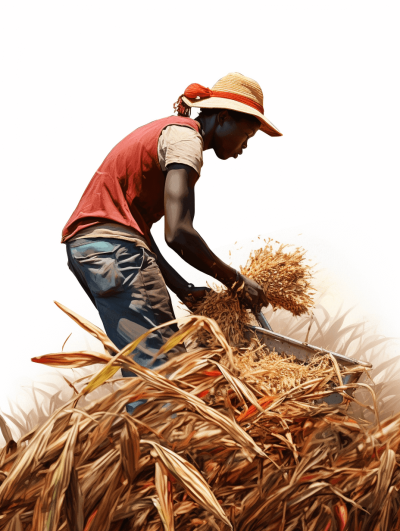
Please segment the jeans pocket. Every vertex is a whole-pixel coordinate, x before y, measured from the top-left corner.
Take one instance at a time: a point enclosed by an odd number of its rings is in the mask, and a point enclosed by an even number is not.
[[[97,241],[93,241],[76,247],[70,247],[71,256],[74,262],[74,266],[78,269],[84,278],[92,294],[99,297],[107,297],[115,295],[123,290],[124,277],[118,266],[116,255],[120,246],[121,245],[101,240]]]

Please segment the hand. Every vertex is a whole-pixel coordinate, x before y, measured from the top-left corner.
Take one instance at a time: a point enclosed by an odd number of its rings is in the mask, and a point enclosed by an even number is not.
[[[238,292],[239,295],[244,303],[247,303],[249,308],[254,311],[259,312],[263,306],[267,307],[269,303],[265,294],[262,287],[258,283],[251,279],[241,274],[239,274],[238,284],[236,289],[240,288],[241,285],[243,285],[243,289]]]
[[[211,289],[207,287],[195,287],[189,283],[187,290],[180,292],[178,295],[183,303],[189,308],[192,308],[196,303],[200,302]]]

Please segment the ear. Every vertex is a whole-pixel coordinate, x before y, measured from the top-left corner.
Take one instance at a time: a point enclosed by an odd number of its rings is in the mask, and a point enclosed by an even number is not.
[[[230,117],[228,110],[224,109],[220,111],[217,116],[217,124],[221,126],[227,121]]]

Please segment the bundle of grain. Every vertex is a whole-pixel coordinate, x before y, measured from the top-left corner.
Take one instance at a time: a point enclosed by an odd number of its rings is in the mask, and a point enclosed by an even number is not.
[[[222,287],[214,286],[212,290],[206,294],[204,298],[192,309],[194,314],[207,317],[215,320],[230,345],[240,345],[246,343],[246,332],[248,332],[248,325],[251,324],[251,316],[244,305],[241,302],[238,294]],[[197,336],[197,341],[204,346],[212,346],[215,339],[214,336],[201,329]]]
[[[297,316],[308,313],[313,306],[313,298],[315,290],[312,286],[312,267],[305,263],[305,250],[296,247],[293,251],[287,251],[287,245],[280,245],[277,249],[269,240],[264,247],[252,252],[245,267],[241,267],[241,273],[260,284],[274,310],[285,309]],[[194,314],[208,317],[214,319],[218,324],[231,346],[238,346],[248,343],[246,333],[251,322],[251,316],[246,309],[247,305],[242,302],[240,286],[234,286],[233,291],[214,286],[207,296],[191,309]],[[198,342],[204,345],[211,346],[212,337],[203,332],[198,337]]]
[[[261,285],[270,303],[274,309],[282,308],[287,310],[296,316],[309,312],[313,305],[313,296],[315,291],[312,285],[312,267],[305,263],[305,249],[297,248],[293,251],[287,251],[288,245],[280,244],[279,249],[274,249],[271,238],[264,247],[252,252],[246,265],[241,268],[241,273],[254,280]]]
[[[244,378],[232,374],[232,350],[213,321],[194,316],[186,318],[181,329],[161,350],[166,352],[179,342],[191,338],[201,326],[207,328],[219,341],[218,348],[194,350],[173,359],[155,371],[142,368],[128,357],[137,345],[137,340],[121,351],[96,327],[64,308],[67,313],[95,336],[101,338],[106,349],[116,356],[86,352],[47,355],[35,360],[54,366],[73,367],[102,363],[107,365],[71,401],[53,415],[46,424],[22,438],[17,444],[10,441],[0,454],[0,529],[99,531],[145,530],[154,531],[228,529],[259,531],[347,529],[389,529],[389,523],[399,527],[399,473],[400,415],[375,426],[350,418],[345,407],[335,408],[317,404],[317,399],[337,391],[348,401],[353,400],[347,393],[348,386],[339,384],[346,372],[325,359],[314,371],[314,378],[275,395],[261,393]],[[78,408],[79,399],[106,381],[121,366],[138,374],[120,388],[83,409]],[[141,398],[148,399],[131,417],[124,412],[125,404]]]

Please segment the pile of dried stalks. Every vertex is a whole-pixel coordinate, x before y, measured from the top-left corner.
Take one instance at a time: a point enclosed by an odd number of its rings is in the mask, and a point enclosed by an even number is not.
[[[290,356],[270,351],[267,347],[254,340],[248,347],[237,349],[233,348],[235,367],[239,374],[241,379],[261,393],[269,395],[282,393],[287,391],[324,374],[329,376],[329,381],[335,376],[332,372],[332,361],[328,355],[316,355],[309,364],[300,363],[294,355]],[[226,365],[229,359],[223,358],[221,363]]]
[[[314,304],[313,298],[315,291],[312,285],[312,267],[306,263],[305,255],[306,251],[300,247],[288,252],[287,245],[280,244],[278,248],[274,247],[270,238],[264,247],[252,252],[245,266],[240,268],[242,274],[254,280],[261,285],[268,299],[274,310],[285,309],[297,316],[308,313]],[[251,323],[251,316],[241,302],[240,295],[240,289],[236,292],[213,286],[212,290],[192,310],[194,314],[211,318],[216,321],[231,345],[240,345],[246,342],[247,325]],[[203,332],[198,337],[200,343],[211,346],[211,337]]]
[[[231,291],[221,287],[214,286],[212,290],[206,294],[204,298],[192,308],[192,312],[196,315],[207,317],[216,321],[222,332],[228,341],[230,345],[242,345],[246,343],[246,334],[248,331],[248,325],[251,324],[251,315],[246,308],[241,302],[237,294]],[[212,347],[216,339],[204,329],[200,329],[197,335],[197,339],[198,343],[204,346]]]
[[[246,531],[327,531],[400,529],[399,469],[400,415],[375,426],[350,418],[345,409],[316,404],[316,400],[332,392],[331,384],[349,401],[348,387],[340,384],[345,371],[327,359],[311,380],[274,395],[260,393],[236,373],[231,348],[215,323],[207,318],[192,316],[185,318],[183,328],[161,349],[166,352],[178,343],[193,336],[203,326],[219,340],[215,349],[196,349],[173,359],[155,371],[140,367],[128,357],[141,338],[119,352],[102,331],[63,307],[70,316],[101,341],[110,355],[91,352],[63,353],[44,356],[36,361],[59,367],[81,367],[95,363],[107,364],[70,402],[53,414],[44,425],[28,434],[16,443],[10,440],[0,454],[0,529],[99,531],[145,530],[152,531],[231,529]],[[130,379],[118,390],[94,402],[84,410],[79,408],[79,399],[113,376],[120,366],[134,371],[138,377]],[[125,404],[143,398],[148,400],[131,416],[125,413]]]

